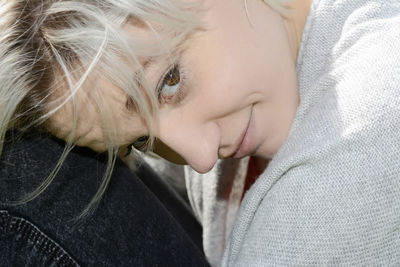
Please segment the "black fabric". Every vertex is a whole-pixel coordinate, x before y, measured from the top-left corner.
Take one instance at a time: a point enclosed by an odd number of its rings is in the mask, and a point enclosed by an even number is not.
[[[209,266],[203,254],[193,241],[199,242],[199,238],[191,239],[184,229],[188,230],[199,229],[194,219],[183,228],[146,185],[121,162],[117,162],[109,187],[95,212],[90,216],[78,222],[74,220],[86,206],[97,191],[106,167],[106,156],[81,148],[74,148],[63,165],[60,172],[43,194],[27,204],[15,206],[5,205],[10,201],[16,200],[35,189],[53,169],[63,150],[64,143],[46,134],[36,134],[23,137],[6,145],[0,163],[0,210],[15,218],[25,220],[41,233],[60,246],[65,253],[82,266]],[[15,266],[28,259],[26,253],[21,252],[15,242],[0,243],[0,265],[5,266]],[[10,233],[3,227],[1,238],[11,240]],[[146,167],[141,166],[140,175],[146,176]],[[201,235],[201,233],[191,233],[192,237]],[[178,209],[176,216],[185,209]],[[150,176],[156,179],[156,175],[151,172]],[[15,139],[9,135],[8,140]],[[190,218],[186,213],[183,217]],[[168,203],[169,210],[173,210]],[[185,224],[185,220],[179,222]]]
[[[158,177],[158,174],[153,171],[147,164],[142,164],[144,165],[140,165],[136,172],[135,172],[142,181],[157,197],[160,201],[167,209],[170,213],[180,224],[198,247],[202,250],[202,228],[199,222],[196,220],[192,211],[188,205],[178,193],[168,184],[163,180]]]

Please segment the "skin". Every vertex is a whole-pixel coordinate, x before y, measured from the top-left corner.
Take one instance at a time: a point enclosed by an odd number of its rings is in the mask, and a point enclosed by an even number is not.
[[[266,160],[271,159],[286,139],[299,103],[299,99],[295,66],[302,32],[311,2],[307,0],[296,0],[291,3],[292,13],[290,19],[285,19],[260,0],[247,0],[248,14],[246,12],[243,1],[219,0],[205,0],[205,9],[200,18],[205,23],[206,30],[194,34],[188,42],[187,48],[173,60],[173,64],[178,64],[181,78],[179,91],[170,98],[170,90],[161,95],[163,100],[156,124],[155,137],[160,141],[156,147],[157,153],[175,162],[185,161],[197,171],[203,173],[209,171],[219,158],[233,157],[243,143],[244,134],[247,145],[239,156],[253,155]],[[119,144],[126,146],[133,143],[138,137],[149,134],[146,125],[136,113],[125,110],[126,99],[122,90],[104,81],[96,81],[102,83],[104,99],[113,107],[122,107],[114,110],[118,116],[117,127]],[[90,104],[92,98],[82,89],[79,105],[83,107],[85,118],[79,118],[84,124],[78,123],[77,132],[79,136],[78,145],[87,146],[97,150],[102,150],[103,138],[101,120]],[[146,75],[151,85],[156,86],[171,66],[171,59],[160,57],[152,60],[147,69]],[[61,138],[65,138],[72,125],[64,122],[71,118],[71,107],[65,107],[62,112],[55,113],[49,124],[51,131]],[[134,34],[135,29],[129,29]]]

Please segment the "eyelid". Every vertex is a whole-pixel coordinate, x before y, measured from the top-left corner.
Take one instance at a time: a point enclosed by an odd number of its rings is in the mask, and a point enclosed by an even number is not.
[[[187,88],[186,73],[184,68],[178,63],[176,63],[171,65],[163,75],[159,82],[158,83],[156,89],[157,98],[158,98],[160,104],[180,104],[185,98],[187,94]],[[176,92],[172,97],[171,95],[171,100],[166,101],[161,96],[164,83],[165,80],[169,72],[175,69],[176,67],[180,75],[179,76],[180,78],[178,87]]]
[[[149,151],[149,147],[150,139],[148,136],[141,136],[143,137],[147,137],[147,139],[145,143],[141,146],[138,148],[135,147],[134,144],[140,137],[135,140],[135,142],[131,143],[127,148],[127,152],[125,156],[129,155],[133,150],[139,151],[143,153],[145,153]]]

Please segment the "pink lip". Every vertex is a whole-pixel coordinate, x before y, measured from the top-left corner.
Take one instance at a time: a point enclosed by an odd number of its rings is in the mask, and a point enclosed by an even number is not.
[[[253,147],[254,140],[255,124],[253,114],[253,107],[252,107],[249,121],[247,126],[245,130],[242,134],[240,138],[240,143],[237,150],[236,151],[233,155],[232,157],[235,158],[241,158],[245,156],[249,153],[250,153]]]

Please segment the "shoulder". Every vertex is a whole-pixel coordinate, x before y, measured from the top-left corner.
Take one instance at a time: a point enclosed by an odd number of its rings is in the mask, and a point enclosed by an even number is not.
[[[400,207],[399,195],[400,191],[399,171],[393,168],[389,169],[384,167],[386,159],[380,159],[357,151],[353,151],[336,158],[320,162],[315,161],[294,166],[277,179],[266,176],[246,198],[251,199],[258,190],[273,180],[273,185],[269,187],[268,191],[258,203],[247,225],[243,226],[244,234],[240,236],[233,234],[230,241],[240,238],[240,246],[232,246],[233,250],[228,251],[229,260],[240,266],[289,265],[396,265],[400,263],[400,231],[396,230],[400,215],[396,212]],[[370,164],[353,171],[352,165],[365,164]],[[251,209],[253,203],[247,203],[241,209]],[[239,223],[247,223],[243,217]],[[351,158],[351,153],[360,157]],[[394,255],[391,258],[385,255]],[[347,160],[345,164],[339,163]]]
[[[172,266],[202,266],[207,264],[201,252],[172,214],[140,178],[118,160],[115,166],[113,175],[101,201],[93,212],[80,220],[77,218],[88,204],[97,191],[106,167],[107,158],[82,148],[75,147],[68,156],[58,174],[45,191],[32,201],[21,205],[6,205],[10,201],[15,201],[38,187],[43,180],[54,168],[64,149],[63,143],[46,135],[35,136],[31,134],[6,146],[0,162],[0,203],[0,210],[7,210],[0,218],[0,249],[14,249],[15,241],[25,248],[23,253],[15,251],[22,263],[14,265],[21,266],[26,265],[26,261],[42,255],[34,251],[38,250],[36,240],[44,240],[44,250],[62,246],[78,263],[90,265],[98,264],[122,266],[154,266],[162,263]],[[142,172],[142,176],[150,180],[154,175],[151,169],[147,167]],[[164,190],[163,199],[174,198]],[[10,251],[5,257],[14,255],[14,251]],[[48,266],[47,262],[43,264],[39,263],[32,265]],[[189,224],[190,218],[184,217]],[[183,217],[186,213],[178,213]],[[27,239],[21,239],[25,234]],[[3,240],[3,234],[7,236]]]

